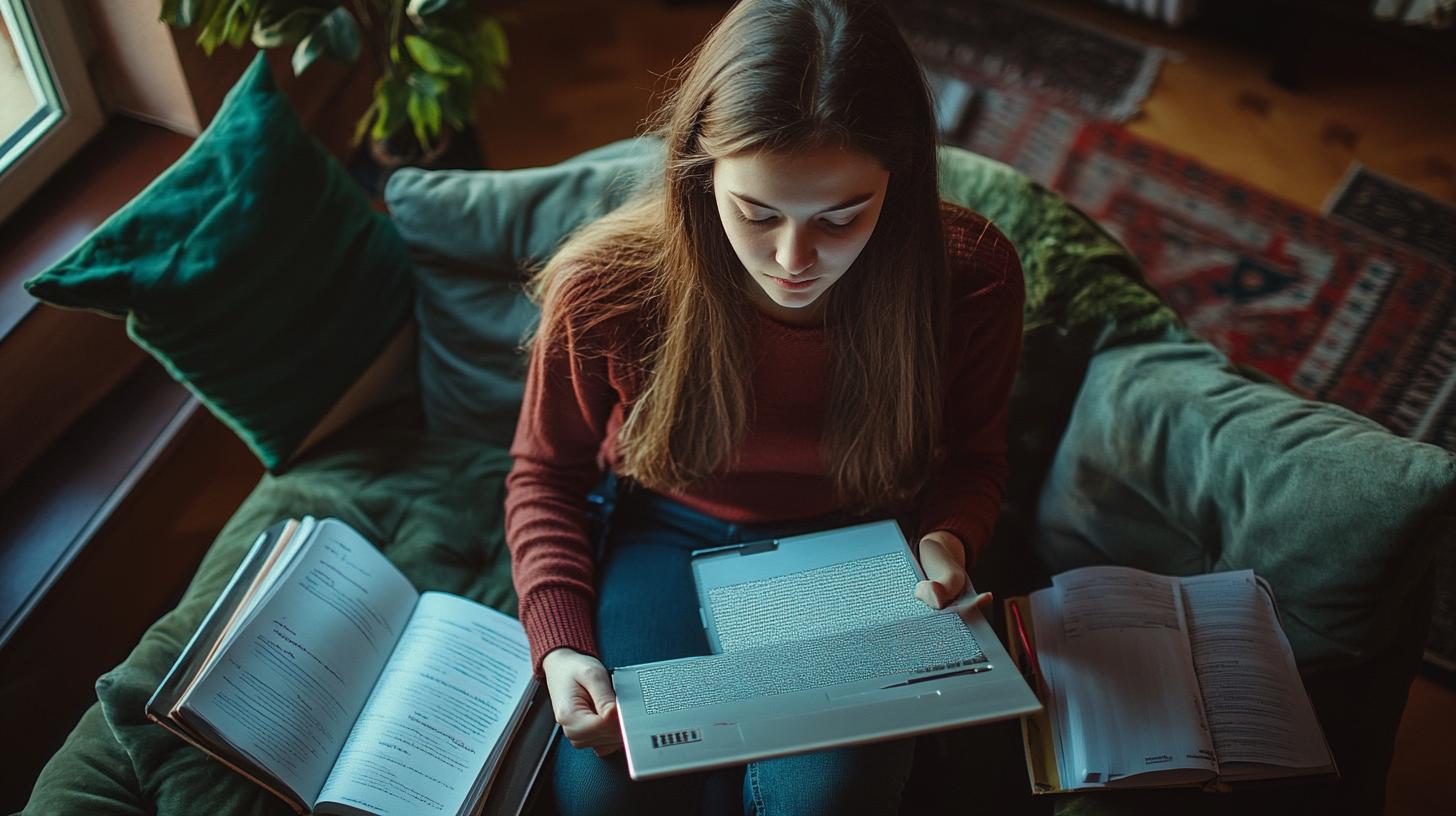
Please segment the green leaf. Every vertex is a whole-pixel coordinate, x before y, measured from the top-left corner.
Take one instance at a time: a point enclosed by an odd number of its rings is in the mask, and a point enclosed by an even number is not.
[[[422,148],[428,150],[432,143],[432,137],[439,132],[441,116],[440,105],[434,97],[416,91],[411,93],[407,103],[407,111],[414,128],[415,134]]]
[[[225,39],[227,22],[233,5],[241,0],[209,0],[213,4],[198,18],[203,20],[201,31],[197,41],[209,57]]]
[[[498,65],[505,66],[509,64],[509,51],[505,32],[498,20],[491,18],[486,18],[482,22],[478,32],[478,38],[484,50],[495,56]]]
[[[159,14],[159,19],[174,27],[183,28],[189,27],[192,23],[192,3],[181,0],[163,0]]]
[[[300,75],[321,56],[340,62],[350,63],[357,59],[360,51],[360,36],[357,23],[348,10],[339,6],[325,16],[311,32],[299,42],[292,58],[292,65],[295,75]]]
[[[409,85],[425,95],[432,97],[436,97],[446,92],[449,84],[445,79],[426,73],[417,71],[409,75],[408,81]]]
[[[412,58],[428,73],[452,76],[469,76],[469,68],[458,56],[438,47],[422,37],[415,35],[405,35],[404,42]]]
[[[378,80],[375,85],[375,99],[379,110],[371,134],[372,138],[383,141],[407,122],[406,101],[409,89],[400,81],[385,77]]]
[[[455,0],[410,0],[407,7],[406,12],[411,18],[423,18],[437,13],[444,10],[454,4]]]
[[[161,11],[161,18],[177,28],[189,28],[201,20],[205,20],[212,12],[218,0],[164,0]]]
[[[313,30],[325,15],[326,9],[314,7],[304,7],[290,10],[273,20],[268,13],[261,14],[254,25],[251,38],[254,45],[260,48],[268,49],[296,43]]]
[[[370,130],[370,126],[376,115],[380,107],[380,103],[377,98],[371,104],[357,122],[354,131],[351,142],[351,147],[357,147],[363,140]]]
[[[503,91],[505,87],[502,74],[495,67],[489,67],[481,79],[481,85],[499,91]]]
[[[229,11],[224,32],[224,37],[228,44],[239,49],[248,38],[259,12],[259,8],[250,0],[241,0]]]
[[[406,10],[406,14],[417,29],[424,29],[431,26],[433,21],[426,19],[439,14],[461,4],[458,0],[409,0]]]

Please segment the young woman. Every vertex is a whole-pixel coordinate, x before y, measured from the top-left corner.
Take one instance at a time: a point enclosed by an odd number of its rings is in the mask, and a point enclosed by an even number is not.
[[[567,813],[688,813],[726,801],[757,814],[895,813],[913,756],[913,738],[757,762],[746,767],[633,783],[626,772],[608,667],[707,653],[688,561],[691,549],[895,517],[906,531],[927,575],[915,595],[937,609],[964,593],[976,551],[989,539],[1005,484],[1007,400],[1020,348],[1023,283],[1015,249],[984,217],[939,200],[932,102],[921,72],[889,16],[871,0],[745,0],[732,9],[684,65],[672,94],[650,124],[667,148],[662,177],[633,200],[574,234],[533,281],[544,312],[533,345],[506,496],[507,538],[535,671],[547,684],[563,737],[553,754],[547,797]],[[592,542],[587,496],[604,475],[622,488],[600,547]]]

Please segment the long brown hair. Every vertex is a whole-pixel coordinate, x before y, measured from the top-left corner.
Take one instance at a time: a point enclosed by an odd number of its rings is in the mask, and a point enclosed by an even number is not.
[[[829,401],[821,445],[830,476],[845,510],[867,512],[912,498],[929,475],[942,431],[942,363],[945,350],[949,281],[940,219],[933,106],[923,75],[891,17],[874,0],[745,0],[734,7],[674,72],[668,98],[646,124],[666,145],[663,173],[632,200],[576,232],[531,280],[530,290],[544,309],[535,342],[550,347],[567,330],[579,337],[616,318],[648,322],[648,348],[616,349],[625,361],[639,360],[642,387],[618,436],[620,473],[654,489],[682,490],[729,467],[753,420],[754,327],[747,287],[754,285],[724,233],[711,188],[714,158],[761,151],[790,153],[827,146],[848,147],[874,157],[891,175],[875,231],[847,273],[825,293],[825,330],[834,350]]]

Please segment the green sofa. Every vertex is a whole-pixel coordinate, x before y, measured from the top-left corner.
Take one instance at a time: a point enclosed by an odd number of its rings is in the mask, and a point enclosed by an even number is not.
[[[943,782],[993,774],[1017,809],[1058,813],[1379,811],[1395,733],[1424,638],[1435,539],[1452,531],[1456,460],[1446,451],[1393,436],[1372,422],[1251,378],[1194,336],[1142,281],[1137,265],[1120,244],[1059,198],[1002,164],[953,148],[942,148],[942,193],[987,215],[1017,245],[1027,278],[1024,352],[1011,406],[1012,480],[994,544],[972,578],[1002,595],[1042,585],[1050,572],[1085,563],[1116,562],[1174,573],[1252,567],[1273,581],[1288,634],[1344,776],[1337,784],[1295,783],[1223,796],[1192,793],[1029,797],[1015,728],[975,729],[923,737],[905,811],[985,799],[983,786],[937,801]],[[519,290],[521,268],[547,257],[572,228],[617,204],[657,169],[662,145],[644,137],[613,143],[551,167],[512,171],[398,171],[386,194],[393,225],[409,248],[413,313],[384,328],[398,340],[319,423],[333,430],[278,461],[220,532],[179,605],[149,628],[127,660],[97,680],[97,699],[37,779],[26,814],[283,814],[284,804],[146,720],[142,707],[258,532],[282,516],[339,516],[377,543],[420,589],[445,589],[514,613],[515,604],[502,528],[502,495],[523,370],[517,342],[536,314]]]

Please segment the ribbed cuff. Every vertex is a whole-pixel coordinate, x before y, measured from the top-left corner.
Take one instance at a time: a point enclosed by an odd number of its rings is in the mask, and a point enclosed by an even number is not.
[[[544,678],[540,662],[548,652],[559,647],[568,647],[584,654],[599,656],[593,632],[594,599],[577,591],[562,587],[546,587],[534,592],[521,603],[522,622],[529,641],[533,674],[538,678]]]

